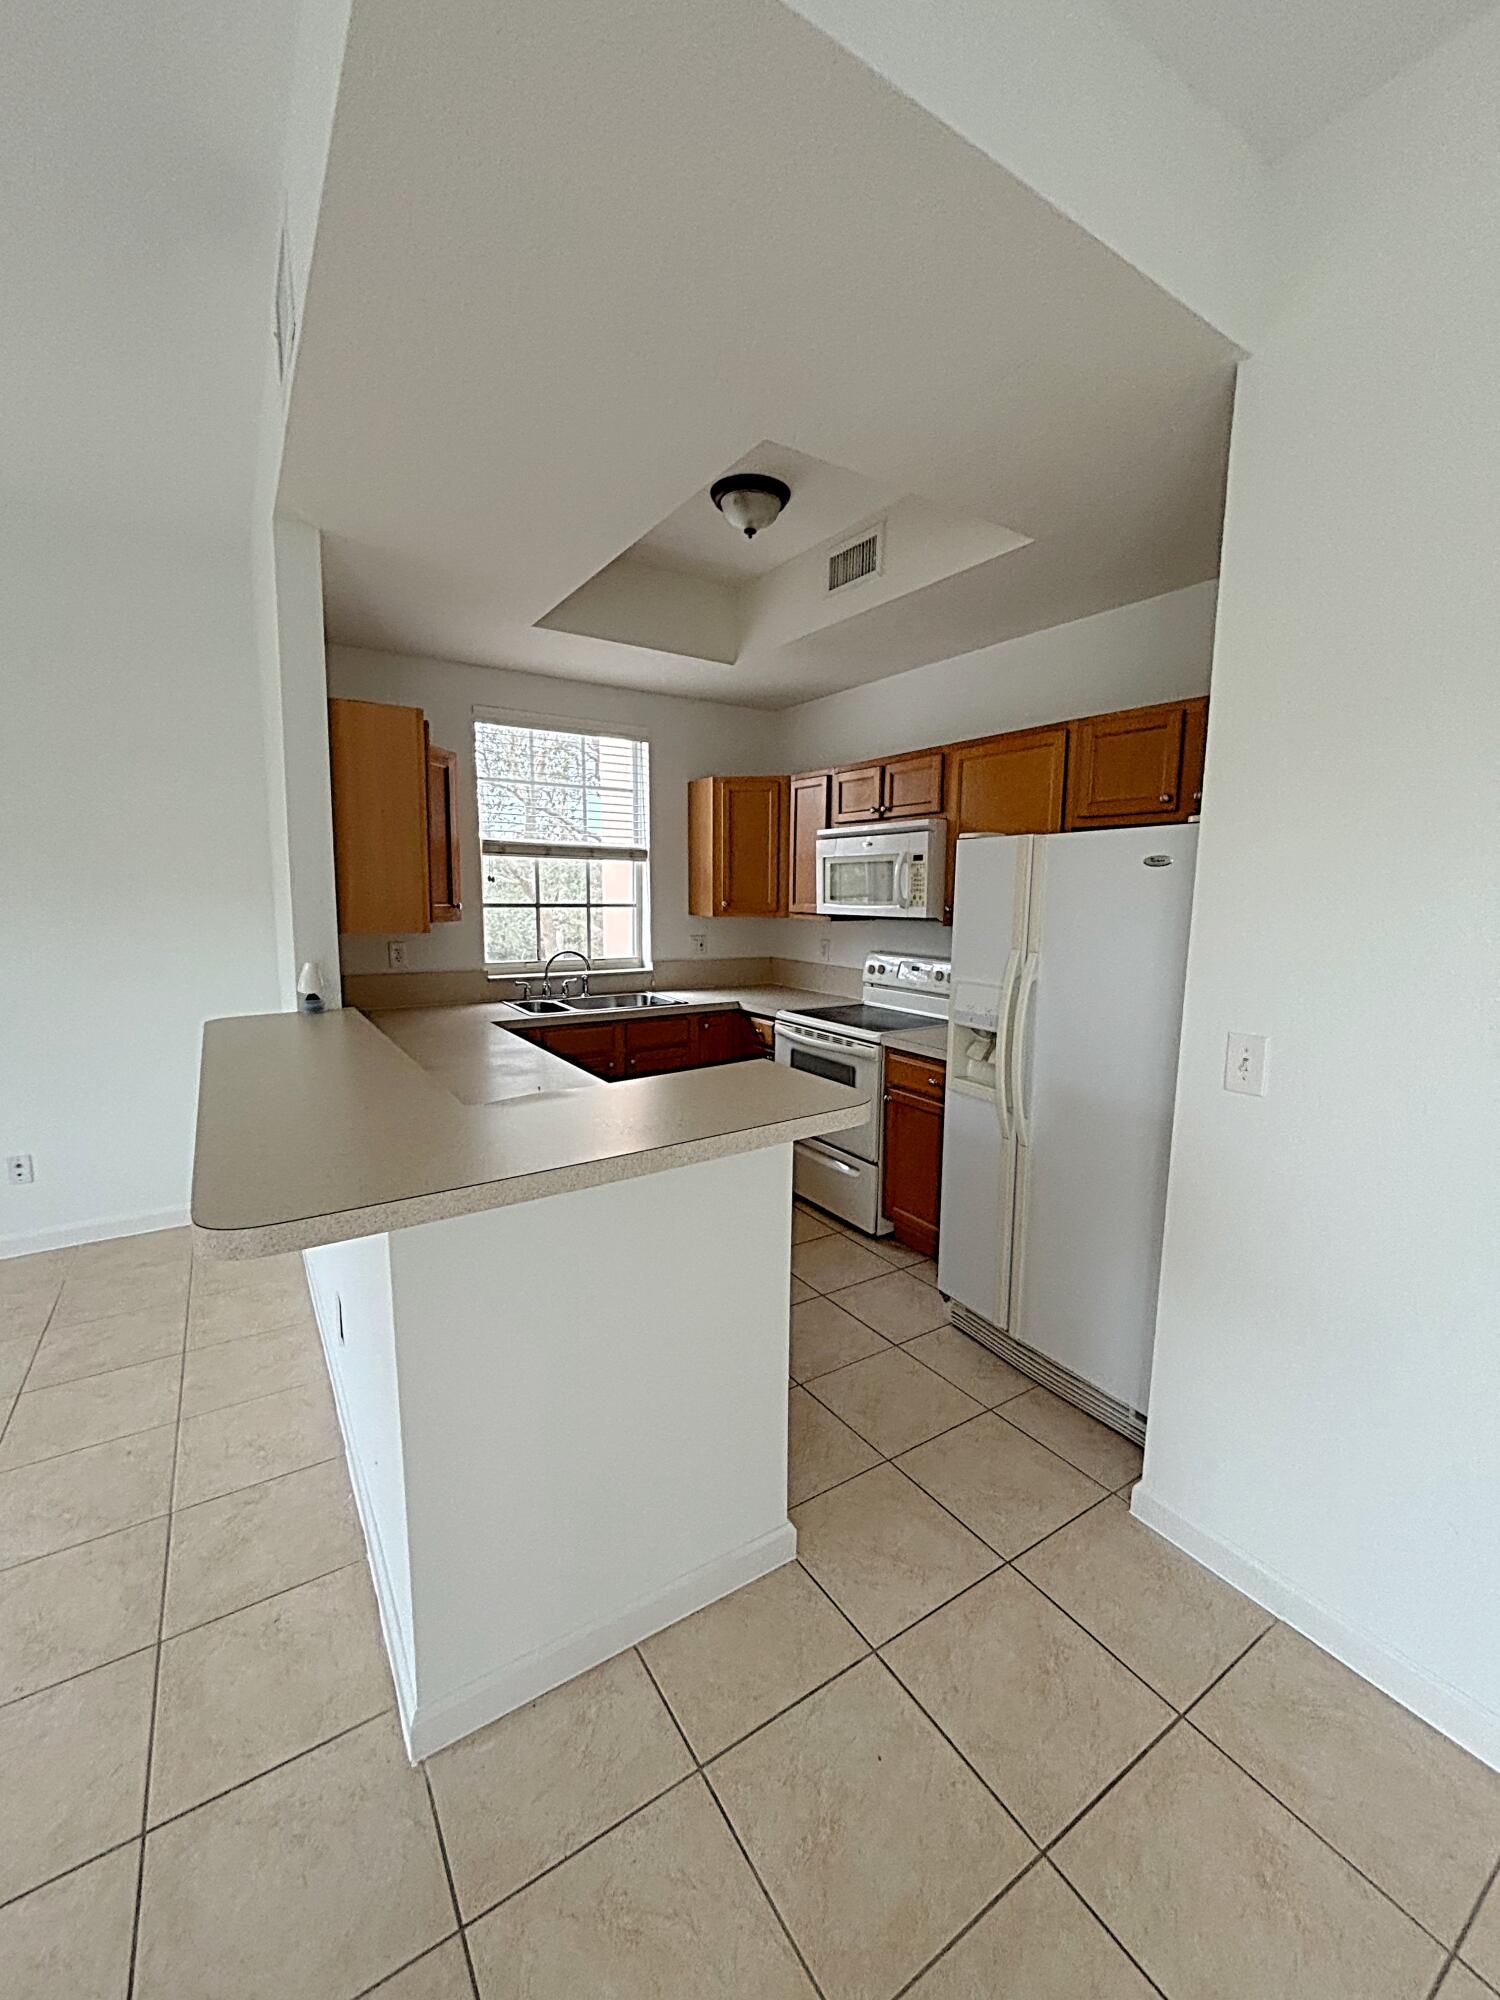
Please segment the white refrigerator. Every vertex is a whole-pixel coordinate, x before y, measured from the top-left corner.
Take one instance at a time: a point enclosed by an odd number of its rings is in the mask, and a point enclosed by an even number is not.
[[[1198,828],[1180,824],[1023,837],[965,836],[957,844],[949,1045],[939,1251],[939,1287],[952,1300],[954,1322],[1072,1402],[1132,1437],[1143,1437],[1149,1389],[1184,978]]]

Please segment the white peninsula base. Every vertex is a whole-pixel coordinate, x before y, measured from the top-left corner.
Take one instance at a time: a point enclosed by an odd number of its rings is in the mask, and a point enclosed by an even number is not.
[[[796,1534],[787,1517],[786,1456],[791,1147],[783,1144],[305,1251],[305,1259],[365,1533],[409,1754],[425,1756],[793,1557]]]

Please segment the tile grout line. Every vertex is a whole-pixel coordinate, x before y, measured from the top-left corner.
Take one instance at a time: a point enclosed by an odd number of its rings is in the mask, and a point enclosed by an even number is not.
[[[62,1293],[62,1285],[67,1282],[64,1278],[48,1311],[11,1403],[0,1423],[0,1445],[2,1445],[27,1384],[43,1341],[51,1327]]]
[[[615,1831],[700,1774],[695,1766],[583,1841],[576,1847],[548,1863],[534,1874],[464,1920],[464,1929],[471,1928],[552,1875]]]
[[[1450,1947],[1400,1903],[1394,1894],[1369,1875],[1315,1826],[1307,1820],[1252,1770],[1243,1764],[1196,1723],[1190,1713],[1184,1712],[1181,1719],[1197,1738],[1221,1756],[1299,1825],[1443,1951],[1451,1951]]]
[[[250,1774],[158,1820],[150,1821],[144,1830],[147,1836],[184,1821],[196,1813],[258,1783],[261,1779],[288,1768],[302,1759],[358,1731],[395,1714],[394,1703],[343,1726],[315,1742],[302,1747]]]
[[[1497,1858],[1478,1894],[1466,1920],[1460,1928],[1426,2000],[1436,2000],[1454,1964],[1459,1963],[1465,1971],[1470,1971],[1486,1993],[1494,1990],[1460,1955],[1470,1936],[1488,1897],[1500,1879],[1500,1858]]]
[[[128,1430],[0,1467],[0,1477],[75,1455],[79,1452],[117,1443],[155,1431],[180,1426],[182,1422],[197,1422],[230,1409],[242,1409],[255,1402],[267,1401],[273,1396],[289,1394],[303,1388],[321,1386],[316,1375],[311,1383],[295,1382],[276,1389],[259,1391],[249,1396],[203,1410],[190,1412],[185,1418],[180,1414],[181,1384],[188,1350],[183,1349],[176,1358],[170,1354],[150,1358],[141,1362],[125,1364],[120,1369],[99,1371],[95,1374],[63,1382],[40,1385],[26,1393],[36,1396],[77,1388],[85,1383],[101,1380],[111,1374],[121,1373],[133,1368],[154,1366],[161,1362],[179,1358],[179,1414],[175,1419],[144,1424]],[[22,1391],[18,1390],[5,1426],[0,1428],[0,1443],[21,1401]]]
[[[167,1644],[238,1616],[243,1612],[261,1607],[316,1583],[320,1583],[353,1569],[368,1571],[367,1557],[363,1554],[290,1584],[283,1585],[275,1589],[168,1633],[163,1630],[162,1643]]]
[[[774,1918],[785,1937],[797,1961],[802,1968],[818,2000],[825,2000],[823,1987],[816,1977],[808,1960],[749,1853],[707,1770],[701,1770],[699,1775]]]
[[[48,1560],[53,1556],[68,1553],[75,1550],[152,1523],[157,1520],[168,1518],[171,1513],[189,1513],[195,1510],[255,1489],[259,1486],[273,1484],[282,1479],[293,1477],[300,1472],[315,1470],[319,1466],[332,1462],[341,1456],[336,1453],[327,1459],[315,1461],[310,1465],[293,1468],[287,1472],[269,1475],[265,1479],[249,1482],[244,1486],[227,1489],[224,1493],[211,1496],[204,1500],[189,1502],[185,1507],[174,1509],[170,1506],[143,1516],[139,1519],[125,1522],[117,1526],[102,1530],[98,1534],[86,1536],[77,1541],[68,1542],[35,1555],[25,1556],[13,1563],[0,1565],[0,1576],[36,1563]],[[60,1455],[69,1457],[86,1450],[102,1449],[109,1445],[126,1441],[122,1439],[103,1440],[99,1446],[78,1447],[75,1452]],[[18,1472],[30,1470],[30,1464],[12,1469]],[[131,1437],[150,1435],[148,1431],[126,1435]],[[163,1425],[150,1427],[154,1430],[165,1430],[170,1426]],[[34,1461],[37,1464],[53,1464],[55,1460]],[[64,1680],[77,1678],[77,1675],[63,1676]],[[132,1651],[145,1650],[133,1647]],[[0,1708],[8,1704],[0,1702]],[[100,1666],[109,1663],[100,1661]],[[83,1668],[84,1672],[93,1670]]]
[[[381,1990],[391,1982],[439,1952],[449,1943],[459,1941],[467,1962],[467,1948],[461,1927],[446,1935],[379,1977],[374,1983],[359,1990],[352,2000],[377,2000]],[[476,1986],[473,1993],[478,2000],[478,1991]]]
[[[135,1903],[129,1952],[126,2000],[133,2000],[136,1986],[137,1963],[144,1890],[144,1876],[151,1787],[155,1757],[167,1584],[172,1542],[172,1522],[181,1431],[181,1401],[186,1362],[186,1325],[192,1297],[193,1271],[189,1261],[187,1284],[183,1300],[183,1345],[179,1359],[177,1393],[171,1465],[168,1488],[169,1504],[163,1541],[160,1590],[145,1766],[142,1779],[141,1819]]]
[[[52,1886],[79,1872],[93,1863],[135,1845],[142,1837],[137,1833],[131,1832],[59,1870],[55,1873],[0,1900],[0,1913],[23,1901],[28,1897]]]
[[[429,1773],[425,1763],[420,1767],[440,1855],[471,1990],[472,2000],[480,2000],[479,1987],[457,1893],[446,1840],[438,1811]]]

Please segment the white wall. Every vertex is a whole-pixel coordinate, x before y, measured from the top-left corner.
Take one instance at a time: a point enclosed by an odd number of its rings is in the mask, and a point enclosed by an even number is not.
[[[1007,642],[781,711],[780,769],[805,770],[1099,712],[1202,694],[1208,688],[1216,587],[1211,581]],[[952,948],[949,928],[926,922],[865,923],[798,918],[779,925],[778,956],[819,959],[854,968],[874,949],[943,956]]]
[[[709,957],[761,956],[769,952],[779,925],[750,919],[691,920],[687,913],[687,783],[697,775],[781,770],[774,715],[760,711],[496,669],[335,646],[329,649],[329,693],[338,696],[420,706],[430,721],[434,744],[456,751],[465,800],[474,798],[472,723],[475,707],[602,724],[618,723],[648,731],[651,746],[652,944],[656,959],[686,958],[691,931],[707,934]],[[409,939],[409,971],[476,969],[483,966],[478,829],[472,812],[465,813],[462,829],[463,918]],[[388,970],[385,938],[348,936],[342,941],[346,972],[375,973]]]
[[[1281,177],[1283,281],[1279,319],[1241,379],[1230,479],[1205,797],[1146,1470],[1137,1506],[1154,1522],[1490,1761],[1500,1763],[1500,1117],[1500,373],[1500,166],[1493,81],[1500,72],[1500,11],[1362,105],[1290,162]],[[1270,1090],[1263,1100],[1227,1095],[1220,1085],[1228,1030],[1270,1035]]]
[[[35,1185],[0,1189],[0,1252],[181,1221],[187,1208],[201,1022],[208,1017],[277,1007],[275,915],[252,575],[245,542],[45,512],[30,502],[7,502],[0,530],[0,614],[4,635],[4,717],[0,738],[0,1151],[35,1155]]]
[[[274,729],[270,736],[286,831],[286,875],[289,929],[282,975],[294,984],[301,967],[310,961],[322,968],[324,1005],[340,1005],[339,958],[332,834],[320,539],[318,531],[299,521],[278,517],[273,528],[276,609]]]

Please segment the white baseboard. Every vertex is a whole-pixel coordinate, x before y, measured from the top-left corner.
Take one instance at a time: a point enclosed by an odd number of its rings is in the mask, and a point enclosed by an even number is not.
[[[421,1705],[401,1718],[409,1755],[415,1763],[725,1595],[794,1560],[797,1530],[786,1520],[770,1532],[674,1580],[667,1588],[635,1603],[604,1621],[545,1649],[509,1663],[438,1702]]]
[[[1143,1482],[1134,1488],[1130,1510],[1140,1521],[1488,1765],[1500,1770],[1500,1716],[1413,1662],[1345,1622],[1237,1548],[1205,1533],[1149,1492]]]
[[[25,1235],[0,1237],[0,1260],[86,1243],[139,1234],[186,1225],[191,1218],[185,1209],[172,1209],[149,1213],[108,1218],[62,1226]]]

